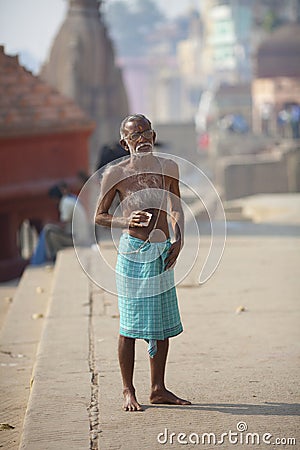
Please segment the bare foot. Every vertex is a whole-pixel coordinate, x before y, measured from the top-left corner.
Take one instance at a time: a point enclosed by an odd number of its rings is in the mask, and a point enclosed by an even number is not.
[[[185,405],[191,405],[191,402],[180,398],[176,396],[176,395],[166,389],[159,389],[152,392],[150,396],[150,403],[155,404],[166,404]]]
[[[142,406],[138,403],[135,395],[135,391],[134,389],[132,390],[128,388],[125,388],[123,391],[124,400],[123,407],[124,411],[131,411],[129,412],[136,411],[143,411],[143,410]]]

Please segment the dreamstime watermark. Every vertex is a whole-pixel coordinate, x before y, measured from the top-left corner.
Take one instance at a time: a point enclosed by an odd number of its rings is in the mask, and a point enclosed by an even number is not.
[[[239,445],[261,445],[261,444],[277,446],[284,445],[296,446],[296,439],[293,437],[276,437],[272,434],[268,432],[262,433],[252,432],[248,432],[248,426],[246,422],[241,421],[236,424],[236,431],[230,430],[219,434],[212,432],[206,432],[200,433],[192,432],[188,433],[180,432],[176,433],[171,431],[167,428],[162,432],[157,435],[157,439],[158,443],[163,445],[168,444],[174,444],[187,445],[191,444],[196,445],[222,445],[226,444]]]
[[[185,221],[185,235],[196,235],[198,243],[193,248],[184,246],[181,252],[180,256],[188,252],[186,259],[190,262],[178,273],[175,266],[175,285],[179,284],[189,274],[196,262],[200,251],[203,260],[198,279],[199,284],[203,284],[213,275],[221,260],[224,250],[226,239],[226,220],[223,206],[216,188],[206,175],[195,165],[181,157],[164,153],[153,152],[162,164],[166,159],[170,159],[177,164],[180,174],[184,174],[178,181],[188,194],[185,199],[181,197],[181,203],[184,211]],[[74,223],[79,223],[83,205],[89,224],[95,224],[95,216],[100,199],[114,186],[121,182],[125,182],[133,175],[132,171],[120,170],[124,165],[126,157],[114,161],[94,173],[84,185],[79,195],[73,214],[73,231],[75,228]],[[113,294],[117,294],[117,288],[115,280],[115,268],[111,264],[98,241],[96,226],[94,225],[92,246],[95,252],[92,266],[81,244],[73,232],[73,243],[78,260],[86,275],[97,285],[104,290]],[[140,173],[135,173],[141,184],[140,188],[126,197],[126,203],[134,205],[143,204],[150,208],[162,209],[171,217],[165,204],[161,199],[166,195],[166,191],[157,185],[150,188],[146,188],[147,174],[157,178],[162,175],[170,175],[161,168],[155,172],[151,167]],[[197,202],[202,204],[209,220],[210,232],[210,246],[201,248],[201,232],[197,218],[197,212],[190,207],[190,200],[192,196]],[[117,252],[121,230],[111,228],[111,235],[112,241]],[[115,207],[114,217],[122,215],[122,210],[125,199]],[[174,193],[167,192],[170,201],[176,201]],[[155,280],[157,286],[164,285]],[[133,282],[140,282],[134,278]],[[108,181],[108,186],[104,185]]]

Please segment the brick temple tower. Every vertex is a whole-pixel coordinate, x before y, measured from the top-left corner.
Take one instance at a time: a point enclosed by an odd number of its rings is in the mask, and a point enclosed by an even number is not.
[[[41,77],[60,92],[74,100],[96,123],[96,129],[91,138],[90,147],[90,169],[94,170],[100,149],[104,144],[108,144],[118,140],[120,122],[128,113],[128,103],[120,69],[116,67],[114,59],[114,50],[99,11],[102,2],[98,0],[69,0],[69,5],[67,15],[53,43],[48,60],[44,65],[41,71]]]

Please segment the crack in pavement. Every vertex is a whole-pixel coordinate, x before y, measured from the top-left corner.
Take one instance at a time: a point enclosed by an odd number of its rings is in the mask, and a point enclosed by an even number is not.
[[[89,369],[91,376],[91,395],[90,404],[88,408],[89,415],[90,429],[90,450],[99,450],[99,432],[100,434],[99,425],[99,374],[96,368],[95,361],[95,341],[94,337],[93,314],[93,296],[94,295],[90,294],[89,299],[89,324],[88,328],[89,338],[89,353],[88,357],[89,365]]]

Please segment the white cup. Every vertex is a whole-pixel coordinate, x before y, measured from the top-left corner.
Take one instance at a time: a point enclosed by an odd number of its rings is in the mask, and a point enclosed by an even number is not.
[[[142,222],[140,222],[140,225],[144,227],[147,227],[149,224],[152,217],[152,214],[148,212],[145,212],[143,213],[147,215],[147,220]]]

